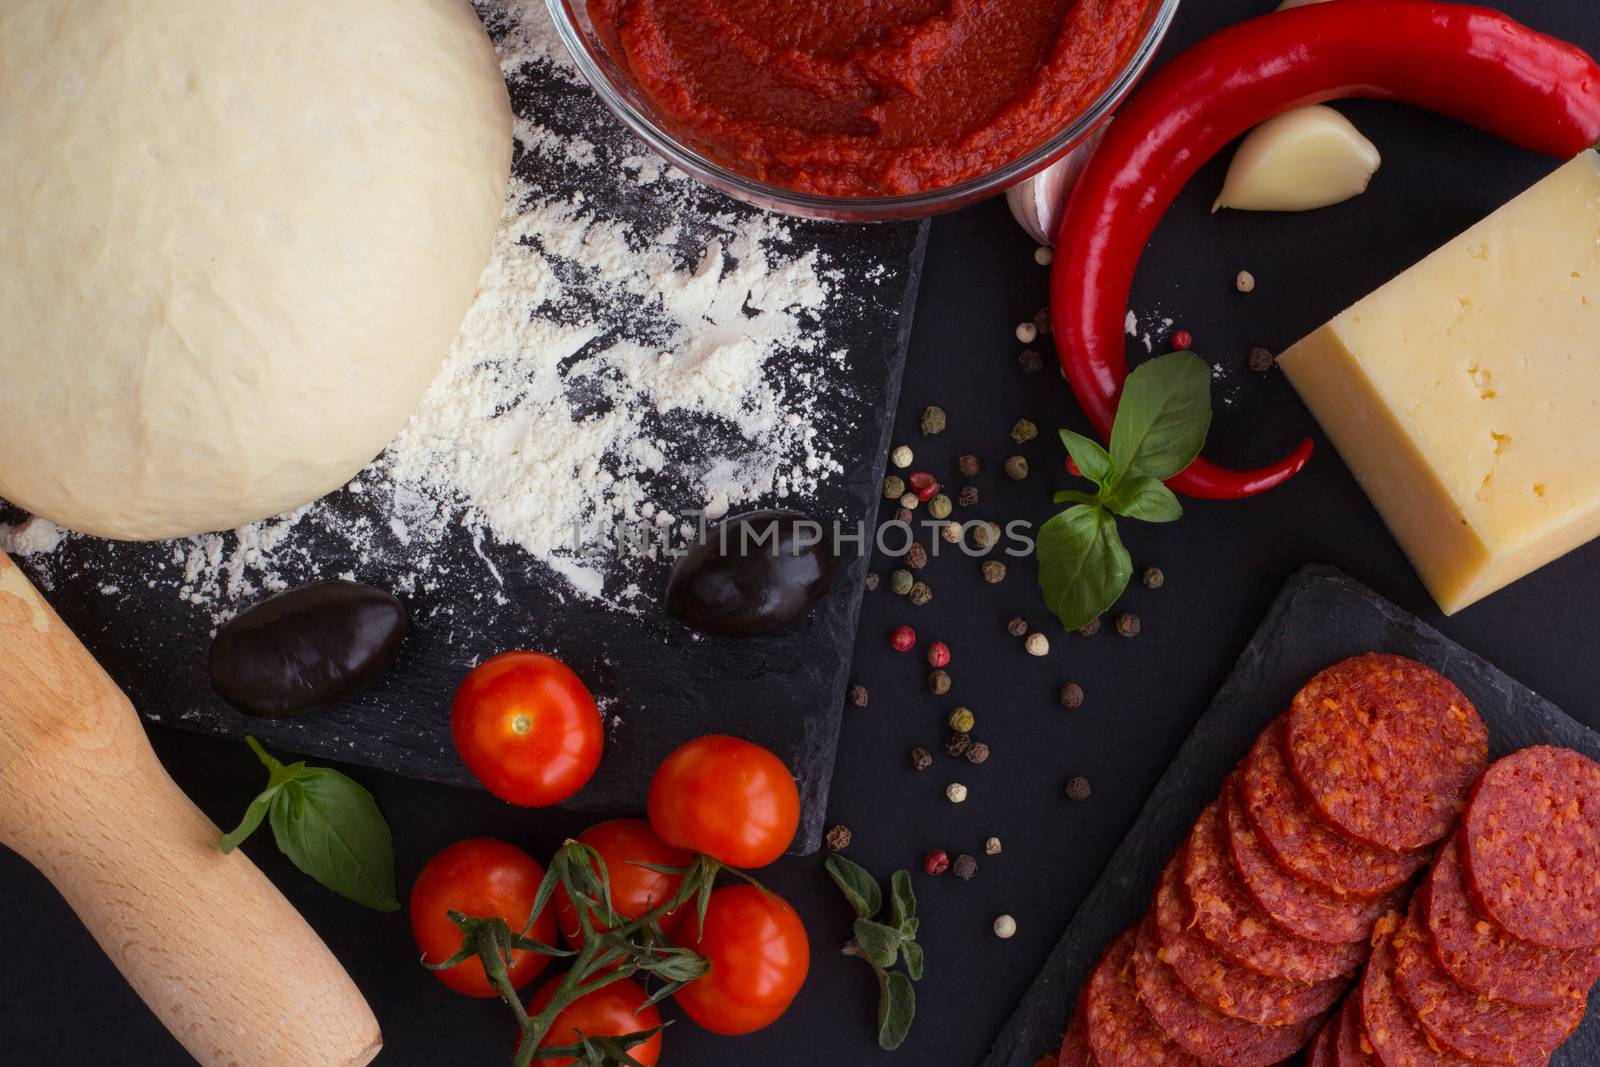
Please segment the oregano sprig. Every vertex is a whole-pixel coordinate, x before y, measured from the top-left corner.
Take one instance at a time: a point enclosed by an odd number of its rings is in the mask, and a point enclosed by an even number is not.
[[[1171,522],[1182,516],[1182,505],[1163,481],[1184,470],[1201,452],[1212,416],[1209,366],[1191,351],[1169,353],[1142,364],[1127,378],[1112,429],[1109,450],[1092,439],[1066,429],[1059,434],[1077,470],[1096,486],[1094,493],[1066,489],[1055,494],[1055,502],[1073,504],[1044,524],[1038,538],[1039,580],[1049,607],[1068,630],[1083,627],[1111,607],[1122,594],[1132,573],[1132,562],[1118,534],[1116,516],[1151,522]]]
[[[888,1052],[897,1048],[904,1042],[915,1016],[915,996],[912,982],[920,980],[924,970],[924,952],[916,940],[919,924],[910,876],[906,870],[896,870],[890,880],[888,923],[878,921],[884,905],[884,895],[876,879],[861,866],[837,854],[826,859],[825,868],[855,912],[852,940],[844,947],[844,953],[865,959],[877,974],[880,990],[878,1012],[879,1046]],[[893,969],[903,961],[904,972]]]

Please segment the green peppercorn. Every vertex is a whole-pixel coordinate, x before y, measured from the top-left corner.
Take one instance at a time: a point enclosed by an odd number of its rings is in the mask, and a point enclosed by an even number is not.
[[[895,475],[887,475],[883,483],[883,498],[897,500],[905,494],[906,486],[903,479]]]
[[[926,435],[934,435],[944,431],[947,424],[946,414],[942,408],[930,405],[923,412],[920,423],[922,432]]]
[[[915,578],[909,570],[899,569],[892,573],[890,581],[891,591],[897,595],[905,596],[911,593],[915,583]]]
[[[1038,431],[1036,424],[1027,419],[1019,419],[1014,425],[1011,431],[1011,439],[1018,444],[1023,444],[1037,437]]]
[[[948,724],[951,730],[961,733],[970,733],[975,725],[975,716],[971,709],[964,706],[953,709],[948,719]]]
[[[935,695],[943,695],[949,692],[952,684],[951,676],[945,671],[941,669],[931,671],[928,677],[929,690]]]
[[[1026,458],[1020,455],[1008,458],[1004,464],[1004,470],[1007,476],[1015,480],[1022,480],[1028,476],[1029,470]]]
[[[974,527],[972,537],[974,545],[981,549],[988,549],[999,541],[1002,530],[997,524],[990,522],[980,522]]]
[[[981,574],[985,581],[992,584],[998,583],[1004,580],[1007,573],[1007,569],[1004,563],[998,560],[985,560],[981,566]]]
[[[953,503],[947,495],[941,493],[934,496],[929,502],[929,513],[936,519],[947,519],[953,511]]]
[[[915,581],[908,595],[911,603],[916,606],[924,606],[933,599],[933,591],[924,581]]]

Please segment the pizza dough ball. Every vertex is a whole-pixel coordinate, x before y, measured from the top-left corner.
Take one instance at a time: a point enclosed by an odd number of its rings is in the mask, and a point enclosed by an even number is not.
[[[64,526],[110,538],[159,539],[229,528],[298,507],[344,484],[389,442],[434,377],[471,302],[503,208],[511,156],[511,111],[494,49],[466,0],[6,0],[0,7],[0,355],[0,497]]]

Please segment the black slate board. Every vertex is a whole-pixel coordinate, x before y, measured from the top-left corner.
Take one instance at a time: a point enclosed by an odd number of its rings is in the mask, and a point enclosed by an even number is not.
[[[1380,596],[1332,568],[1312,564],[1290,579],[1174,760],[985,1059],[982,1067],[1029,1067],[1058,1047],[1078,988],[1107,944],[1144,912],[1166,859],[1184,840],[1192,824],[1255,738],[1289,703],[1297,689],[1316,671],[1345,657],[1375,650],[1401,654],[1431,665],[1454,681],[1475,703],[1490,732],[1491,759],[1533,744],[1565,745],[1600,760],[1600,735],[1567,716],[1562,710]],[[1552,1067],[1591,1067],[1600,1062],[1600,1012],[1591,1012],[1575,1035],[1551,1059]]]
[[[642,810],[650,775],[663,756],[691,737],[713,732],[741,735],[775,750],[797,773],[804,811],[795,849],[809,854],[819,848],[867,559],[854,555],[841,570],[832,593],[808,619],[770,637],[742,642],[699,638],[660,614],[658,598],[669,572],[666,561],[639,561],[637,614],[625,614],[572,594],[561,578],[514,546],[496,545],[454,523],[431,551],[439,564],[437,580],[403,596],[412,614],[413,628],[394,671],[354,702],[297,720],[260,721],[237,713],[211,694],[204,669],[213,623],[210,612],[178,599],[183,564],[173,544],[123,544],[72,538],[51,554],[18,559],[52,604],[151,721],[231,737],[253,734],[274,750],[365,764],[412,777],[475,786],[450,743],[448,713],[453,690],[473,664],[506,649],[531,648],[556,654],[584,677],[610,720],[607,752],[595,779],[564,807],[606,813]],[[817,425],[846,469],[827,477],[812,498],[752,502],[750,508],[783,504],[854,525],[875,515],[926,240],[927,224],[855,226],[795,221],[787,248],[797,256],[813,249],[843,295],[827,306],[823,352],[847,351],[842,370],[819,359]],[[654,203],[649,189],[627,179],[627,160],[645,152],[583,84],[526,66],[511,86],[517,114],[561,135],[580,137],[618,177],[612,185],[596,185],[592,161],[585,169],[519,151],[517,171],[547,195],[580,196],[597,213],[653,224],[666,211],[693,237],[697,220],[754,212],[706,189],[692,194],[687,211],[679,200]],[[380,586],[393,586],[383,560],[402,558],[409,545],[388,535],[390,517],[368,497],[342,491],[323,504],[347,519],[369,518],[375,531],[373,551],[364,553],[304,522],[289,534],[293,583],[346,573]],[[507,17],[494,0],[478,4],[494,37],[507,30]],[[668,469],[657,492],[664,505],[681,486]],[[23,518],[0,500],[0,523]],[[681,514],[700,501],[684,499],[670,509]],[[544,18],[541,4],[522,17]],[[495,608],[485,590],[503,599]]]

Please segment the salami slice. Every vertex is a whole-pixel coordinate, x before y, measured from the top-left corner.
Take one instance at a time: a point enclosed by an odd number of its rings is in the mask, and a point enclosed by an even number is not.
[[[1327,1021],[1320,1030],[1307,1051],[1304,1067],[1334,1067],[1335,1044],[1338,1028],[1338,1017],[1336,1016]]]
[[[1412,851],[1446,837],[1464,806],[1469,787],[1482,774],[1487,761],[1487,730],[1473,705],[1455,685],[1432,668],[1403,657],[1373,653],[1345,660],[1316,674],[1295,696],[1288,715],[1286,751],[1292,775],[1305,789],[1317,813],[1348,837],[1377,848]]]
[[[1569,749],[1535,745],[1498,761],[1482,778],[1473,791],[1461,834],[1461,857],[1467,890],[1477,909],[1516,938],[1538,945],[1563,949],[1588,948],[1600,943],[1600,765]]]
[[[1541,1060],[1571,1035],[1583,1018],[1587,1002],[1579,998],[1555,1009],[1529,1009],[1483,998],[1453,982],[1432,957],[1429,934],[1416,904],[1394,940],[1395,965],[1394,989],[1417,1016],[1431,1044],[1478,1063],[1509,1066],[1528,1061],[1531,1055]]]
[[[1268,1067],[1288,1058],[1304,1046],[1321,1023],[1316,1017],[1288,1025],[1269,1027],[1227,1016],[1198,1001],[1178,980],[1172,968],[1161,960],[1159,937],[1153,915],[1147,915],[1139,929],[1134,953],[1136,983],[1140,1000],[1156,1023],[1170,1038],[1203,1063],[1239,1067]]]
[[[1360,1010],[1361,998],[1358,991],[1347,998],[1339,1016],[1338,1034],[1335,1043],[1335,1067],[1379,1067],[1378,1062],[1364,1033]]]
[[[1056,1067],[1097,1067],[1088,1046],[1085,1019],[1086,1013],[1080,1005],[1066,1031],[1056,1062]]]
[[[1373,902],[1338,896],[1300,879],[1273,862],[1244,815],[1241,785],[1234,779],[1223,786],[1222,810],[1227,827],[1231,854],[1248,894],[1263,911],[1289,931],[1310,940],[1336,944],[1367,939],[1379,917],[1403,904],[1401,889]]]
[[[1233,865],[1217,803],[1213,802],[1199,817],[1184,849],[1183,884],[1188,901],[1195,913],[1195,924],[1203,937],[1228,958],[1262,974],[1308,983],[1321,982],[1353,972],[1366,956],[1366,944],[1330,945],[1299,939],[1277,925],[1250,900]]]
[[[1127,930],[1107,949],[1092,974],[1083,999],[1087,1041],[1094,1061],[1100,1067],[1151,1067],[1154,1063],[1166,1067],[1199,1067],[1198,1062],[1164,1034],[1138,1000],[1132,957],[1136,938],[1135,930]]]
[[[1352,842],[1323,824],[1290,774],[1282,746],[1286,723],[1281,719],[1261,735],[1242,765],[1240,795],[1248,821],[1262,846],[1279,866],[1326,892],[1363,900],[1379,900],[1403,886],[1429,859],[1424,852],[1407,853],[1373,848]]]
[[[1359,989],[1363,1030],[1378,1062],[1384,1067],[1470,1067],[1470,1061],[1435,1048],[1429,1041],[1414,1013],[1398,996],[1393,986],[1394,954],[1392,939],[1384,938],[1375,948]]]
[[[1223,957],[1191,928],[1192,913],[1181,889],[1181,856],[1173,859],[1161,877],[1152,909],[1163,959],[1194,998],[1228,1016],[1258,1025],[1283,1026],[1298,1023],[1327,1011],[1335,1004],[1348,983],[1342,978],[1307,984],[1260,974]]]
[[[1600,950],[1586,949],[1567,951],[1549,950],[1515,939],[1491,921],[1474,913],[1463,886],[1457,842],[1453,839],[1442,848],[1419,895],[1437,961],[1454,981],[1484,996],[1529,1008],[1552,1008],[1582,996],[1600,975]]]

